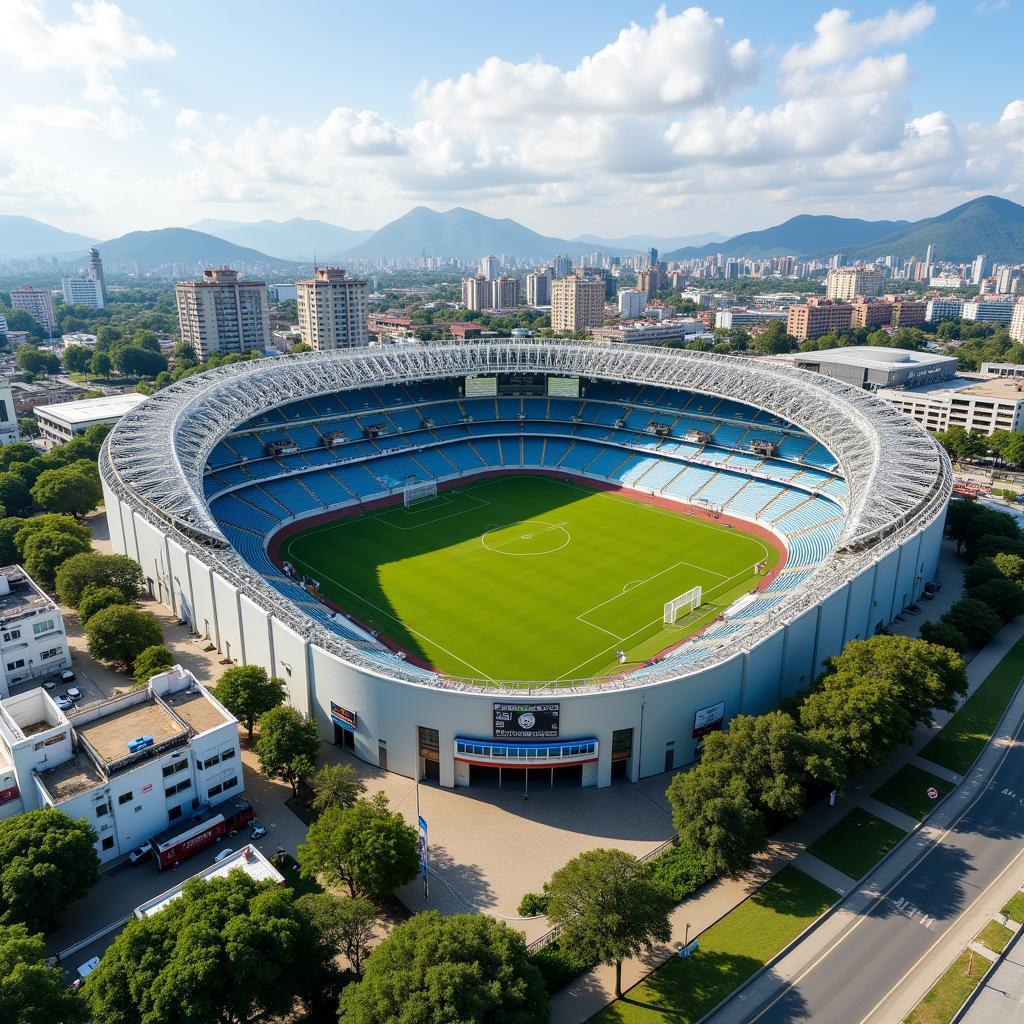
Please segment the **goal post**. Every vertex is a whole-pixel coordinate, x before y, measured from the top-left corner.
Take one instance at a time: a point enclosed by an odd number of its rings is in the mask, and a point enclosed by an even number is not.
[[[435,479],[430,481],[410,483],[403,488],[404,506],[407,507],[417,502],[433,500],[437,495],[437,488]]]
[[[667,625],[674,625],[679,617],[680,612],[688,613],[696,609],[701,605],[702,597],[702,587],[698,585],[664,604],[663,622]]]

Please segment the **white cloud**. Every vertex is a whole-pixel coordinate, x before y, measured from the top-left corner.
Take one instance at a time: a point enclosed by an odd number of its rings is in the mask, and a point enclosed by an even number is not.
[[[903,87],[911,78],[909,61],[904,53],[882,57],[868,57],[850,69],[838,68],[824,73],[799,69],[785,76],[779,83],[780,91],[787,95],[832,95],[837,96],[888,93]]]
[[[193,108],[180,108],[175,115],[175,125],[179,130],[191,132],[196,132],[201,130],[203,125],[203,116],[201,112]]]
[[[431,84],[422,83],[415,95],[426,118],[444,122],[509,122],[524,118],[544,118],[556,113],[601,111],[636,116],[678,110],[720,99],[752,81],[757,73],[757,58],[748,39],[733,43],[727,38],[723,22],[697,7],[670,17],[661,6],[650,28],[632,24],[620,32],[616,40],[592,55],[585,56],[575,68],[567,71],[539,61],[516,64],[492,56],[474,71]]]
[[[63,133],[80,132],[85,136],[100,135],[108,139],[121,139],[139,128],[139,121],[118,107],[112,107],[102,112],[60,104],[31,105],[17,104],[0,113],[0,136],[27,145],[39,146],[44,138],[52,139]]]
[[[782,57],[781,66],[784,71],[823,67],[855,57],[864,52],[893,42],[903,42],[918,34],[930,25],[936,14],[934,6],[923,3],[916,3],[905,11],[893,9],[878,17],[854,23],[850,10],[835,8],[821,15],[814,27],[816,38],[808,47],[797,43]]]
[[[144,101],[153,109],[160,109],[163,105],[163,97],[160,90],[152,87],[147,87],[142,90],[141,95]]]
[[[168,43],[155,41],[141,32],[116,4],[100,0],[72,3],[73,18],[65,21],[48,21],[41,0],[4,0],[0,5],[0,55],[33,72],[60,70],[81,73],[85,83],[84,98],[99,103],[120,102],[123,98],[113,81],[113,71],[124,68],[129,62],[166,58],[174,55],[174,48]]]

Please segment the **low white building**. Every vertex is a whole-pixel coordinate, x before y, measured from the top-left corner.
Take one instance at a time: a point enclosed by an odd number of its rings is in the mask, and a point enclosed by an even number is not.
[[[41,440],[47,448],[63,444],[97,424],[114,424],[126,413],[147,399],[144,395],[133,392],[50,405],[37,406],[32,412],[37,421]]]
[[[788,309],[765,309],[735,308],[716,312],[715,327],[723,329],[741,328],[766,323],[775,320],[786,322],[788,318]]]
[[[964,302],[962,318],[967,321],[985,322],[1009,325],[1014,309],[1014,302],[1007,300]]]
[[[958,298],[948,297],[940,297],[927,301],[925,320],[930,323],[936,322],[946,319],[960,319],[963,315],[964,301]]]
[[[70,346],[79,346],[89,348],[94,348],[97,342],[97,335],[85,332],[73,332],[62,335],[60,342],[60,347],[62,351]]]
[[[647,298],[646,292],[636,289],[624,289],[618,292],[617,301],[619,315],[624,319],[634,319],[640,317],[645,310]]]
[[[242,792],[243,776],[236,719],[187,671],[178,666],[151,679],[146,686],[63,714],[42,687],[0,701],[0,818],[52,805],[75,818],[84,818],[97,832],[96,851],[102,863],[120,857],[206,804],[217,804]]]
[[[1024,381],[1011,376],[996,377],[964,374],[949,380],[914,388],[895,388],[879,389],[878,396],[892,403],[931,431],[943,431],[956,426],[990,436],[995,430],[1024,431]]]
[[[0,446],[16,442],[21,438],[17,420],[17,415],[11,386],[8,377],[0,377]]]
[[[682,340],[706,333],[707,328],[701,321],[682,318],[674,318],[661,321],[651,320],[623,323],[618,325],[592,328],[591,333],[595,341],[632,344],[649,344],[656,345],[675,340]]]
[[[62,290],[65,303],[72,305],[77,305],[96,308],[105,308],[105,299],[103,282],[95,278],[86,276],[61,278]]]
[[[8,697],[12,686],[48,676],[70,667],[71,657],[60,607],[17,565],[0,568],[0,697]]]

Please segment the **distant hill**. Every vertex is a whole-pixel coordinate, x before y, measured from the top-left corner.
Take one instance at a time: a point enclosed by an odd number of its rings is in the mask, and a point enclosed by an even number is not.
[[[87,236],[61,230],[36,219],[15,215],[0,215],[0,258],[19,259],[41,256],[67,256],[81,250],[86,250],[97,241]]]
[[[293,218],[285,221],[263,220],[256,222],[243,222],[206,219],[189,226],[193,229],[209,234],[245,247],[249,247],[278,258],[311,262],[314,256],[320,259],[331,259],[370,237],[374,233],[372,229],[353,230],[315,219]]]
[[[257,250],[241,246],[209,234],[185,228],[174,227],[147,231],[136,231],[98,244],[105,265],[135,263],[145,267],[153,267],[176,262],[191,264],[202,262],[213,265],[259,264],[272,268],[285,269],[292,265],[288,261],[269,256]]]
[[[728,236],[716,231],[710,231],[697,234],[668,237],[662,237],[639,234],[630,235],[619,238],[606,238],[590,234],[579,235],[574,241],[593,245],[645,252],[653,246],[661,253],[687,246],[700,246],[708,243],[725,241]]]
[[[823,215],[804,215],[796,216],[775,227],[740,234],[721,242],[716,242],[697,247],[685,247],[663,254],[662,258],[679,260],[697,258],[718,253],[729,256],[744,256],[765,258],[778,255],[806,256],[828,252],[847,251],[852,247],[875,241],[909,226],[908,221],[872,221]]]
[[[507,255],[527,259],[547,259],[557,254],[579,255],[593,251],[593,243],[573,241],[540,235],[511,219],[496,219],[460,207],[441,213],[422,207],[417,207],[378,230],[368,239],[349,250],[345,255],[350,258],[366,258],[409,259],[425,254],[468,259],[479,259],[486,255]]]
[[[996,262],[1014,263],[1024,261],[1024,206],[998,196],[986,195],[970,201],[940,215],[915,222],[885,236],[850,250],[850,255],[868,258],[890,254],[904,258],[915,254],[923,256],[929,244],[935,245],[936,259],[967,263],[981,252]]]

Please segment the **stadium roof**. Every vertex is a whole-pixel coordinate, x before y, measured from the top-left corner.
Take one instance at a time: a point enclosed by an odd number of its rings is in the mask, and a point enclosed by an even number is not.
[[[36,406],[33,415],[43,414],[52,419],[58,419],[70,425],[77,425],[96,422],[122,416],[145,401],[147,396],[132,392],[48,405]]]
[[[104,445],[100,468],[107,483],[121,497],[187,544],[205,547],[217,568],[299,633],[346,658],[369,654],[379,671],[382,653],[375,645],[345,641],[286,603],[228,544],[203,498],[203,476],[208,457],[220,439],[252,417],[299,399],[377,385],[491,373],[547,373],[671,387],[744,402],[801,428],[835,454],[849,489],[848,516],[835,553],[821,566],[816,577],[829,591],[844,578],[941,513],[950,494],[952,473],[943,449],[914,421],[869,392],[771,360],[643,346],[519,338],[505,338],[320,352],[220,366],[164,389],[121,418]],[[433,674],[395,661],[390,674],[420,682]],[[786,608],[797,611],[814,587],[795,593]],[[779,618],[765,625],[778,629]]]

